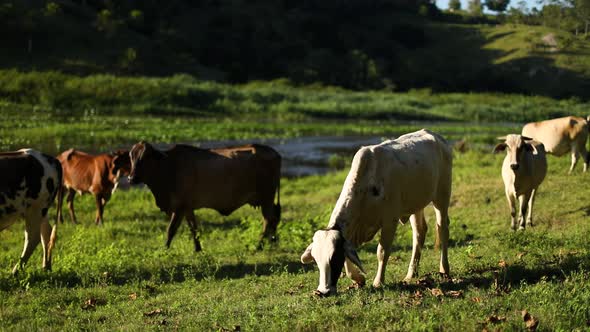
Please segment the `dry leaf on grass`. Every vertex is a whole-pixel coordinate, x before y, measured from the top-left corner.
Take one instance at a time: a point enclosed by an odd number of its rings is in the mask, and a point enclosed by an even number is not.
[[[474,297],[470,300],[476,303],[480,303],[482,302],[481,298],[477,297]]]
[[[456,298],[461,298],[463,296],[463,292],[461,291],[448,291],[445,295],[449,297]]]
[[[136,300],[137,298],[137,293],[134,292],[134,293],[129,294],[129,299],[132,300]]]
[[[106,303],[106,301],[100,299],[92,298],[88,298],[81,306],[82,310],[96,309],[94,308],[98,305],[102,305]]]
[[[495,324],[506,321],[506,317],[504,316],[490,315],[492,316],[487,317],[486,319],[486,323],[490,323]]]
[[[143,314],[144,316],[149,317],[157,315],[162,313],[163,311],[163,310],[159,308],[154,310],[153,310],[149,312]]]
[[[498,266],[502,268],[506,268],[507,264],[505,260],[504,261],[503,259],[499,261]]]
[[[431,288],[433,289],[429,289],[432,295],[436,297],[442,297],[444,294],[442,290],[438,288]]]
[[[524,321],[527,329],[530,331],[536,331],[537,328],[540,321],[533,316],[526,310],[522,310],[521,314]]]

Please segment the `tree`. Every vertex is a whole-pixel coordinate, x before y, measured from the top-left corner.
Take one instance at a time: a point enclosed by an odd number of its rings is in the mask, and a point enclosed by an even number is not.
[[[510,0],[486,0],[485,2],[485,6],[490,10],[498,12],[502,12],[506,10],[510,2]]]
[[[483,7],[481,1],[482,0],[470,0],[468,3],[468,9],[469,13],[475,16],[481,16],[483,13]]]
[[[461,1],[459,0],[450,0],[449,3],[449,8],[454,11],[458,11],[461,10]]]

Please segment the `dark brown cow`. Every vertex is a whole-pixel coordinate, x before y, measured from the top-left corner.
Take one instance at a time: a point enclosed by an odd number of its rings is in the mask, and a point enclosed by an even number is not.
[[[61,193],[62,173],[62,168],[58,160],[52,157],[31,149],[24,149],[14,152],[0,153],[0,231],[9,227],[20,218],[25,219],[25,233],[24,248],[19,261],[15,266],[12,272],[15,274],[24,267],[37,245],[41,242],[43,249],[43,267],[47,270],[51,270],[51,252],[55,242],[57,227],[57,222],[52,228],[48,221],[48,210],[55,198],[56,194]]]
[[[95,224],[101,224],[103,220],[103,212],[106,204],[117,187],[119,179],[121,175],[128,176],[130,169],[130,164],[128,151],[124,150],[120,150],[110,154],[91,155],[74,149],[70,149],[63,152],[57,157],[63,166],[64,176],[64,184],[63,189],[68,191],[67,201],[71,219],[73,223],[77,223],[74,208],[74,199],[76,191],[80,194],[87,193],[92,193],[95,197],[97,209]],[[58,211],[58,219],[63,222],[61,207]]]
[[[177,145],[166,151],[160,151],[143,141],[134,145],[130,152],[131,162],[131,171],[129,177],[130,183],[145,183],[153,193],[157,206],[171,218],[168,226],[166,247],[168,248],[184,216],[187,220],[194,242],[196,251],[200,251],[201,247],[197,233],[198,224],[193,211],[200,208],[211,208],[226,216],[245,204],[261,208],[264,219],[263,230],[259,244],[260,248],[265,238],[275,240],[276,231],[280,218],[280,179],[281,157],[272,147],[257,144],[215,149],[203,149],[185,145]],[[275,193],[277,197],[277,204],[274,204]]]

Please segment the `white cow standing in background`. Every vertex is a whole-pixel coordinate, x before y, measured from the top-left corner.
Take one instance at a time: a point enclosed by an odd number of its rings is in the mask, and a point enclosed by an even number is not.
[[[547,171],[547,163],[544,145],[528,137],[512,134],[504,137],[499,137],[499,139],[505,141],[499,144],[493,149],[495,153],[506,150],[507,153],[502,166],[502,177],[504,182],[506,195],[510,209],[511,217],[511,228],[516,231],[516,202],[519,201],[519,229],[524,230],[526,225],[533,226],[532,219],[532,213],[535,196],[539,186],[544,179]]]
[[[326,295],[336,293],[336,286],[344,265],[347,275],[360,285],[364,285],[365,278],[358,269],[364,273],[360,260],[354,248],[371,240],[380,229],[381,234],[377,251],[378,262],[378,270],[373,283],[374,288],[383,285],[385,271],[398,221],[410,218],[413,232],[413,252],[406,279],[411,279],[417,271],[427,226],[422,211],[431,201],[434,206],[437,220],[436,224],[437,234],[440,241],[440,272],[446,275],[450,273],[447,253],[449,233],[448,207],[450,202],[452,176],[452,151],[445,140],[437,134],[423,129],[377,145],[362,147],[356,154],[339,198],[333,211],[327,229],[317,231],[314,235],[313,240],[301,257],[302,263],[310,263],[315,260],[320,270],[319,285],[315,294]]]
[[[569,171],[570,174],[578,161],[580,154],[584,159],[584,166],[583,171],[586,172],[590,161],[590,155],[586,148],[586,142],[589,136],[589,128],[588,121],[590,121],[590,116],[585,119],[581,117],[573,116],[558,118],[544,121],[528,123],[522,128],[522,135],[543,143],[546,152],[559,157],[567,153],[571,153],[571,165]]]

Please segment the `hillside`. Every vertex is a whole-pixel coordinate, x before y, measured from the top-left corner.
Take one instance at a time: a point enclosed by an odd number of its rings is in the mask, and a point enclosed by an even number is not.
[[[404,91],[415,88],[429,88],[437,92],[493,91],[563,97],[577,96],[586,99],[590,90],[590,49],[587,41],[562,31],[536,26],[498,24],[492,19],[482,20],[488,24],[452,23],[464,21],[439,12],[425,1],[318,2],[262,1],[253,2],[227,1],[171,1],[164,5],[147,2],[54,1],[50,2],[30,0],[22,3],[7,1],[0,8],[0,33],[5,51],[0,54],[2,69],[35,70],[42,71],[53,70],[79,75],[103,73],[148,76],[168,76],[179,73],[185,73],[201,78],[235,83],[286,78],[297,84],[319,83],[358,90],[377,89]]]

